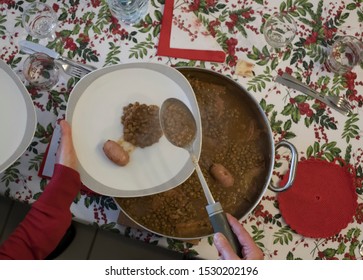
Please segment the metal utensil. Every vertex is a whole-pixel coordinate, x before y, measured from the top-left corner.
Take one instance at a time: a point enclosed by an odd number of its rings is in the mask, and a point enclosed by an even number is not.
[[[73,65],[73,66],[82,68],[84,71],[91,72],[95,70],[97,70],[97,68],[91,65],[85,64],[78,62],[72,60],[62,56],[58,53],[53,50],[39,44],[24,40],[23,40],[19,42],[19,43],[21,51],[26,52],[24,53],[31,54],[37,52],[41,52],[45,53],[56,60],[62,63],[67,64]]]
[[[332,96],[325,96],[311,88],[297,79],[286,73],[284,73],[280,76],[279,74],[274,80],[279,83],[289,87],[295,89],[312,97],[320,101],[335,110],[344,115],[348,115],[352,112],[352,108],[348,101],[344,97]]]
[[[40,176],[50,178],[53,176],[56,159],[56,153],[60,142],[61,136],[61,131],[60,126],[57,122],[54,128],[51,140],[46,151],[46,155],[44,160],[43,169],[39,170]]]
[[[79,67],[66,63],[62,63],[56,60],[55,60],[57,65],[67,74],[69,75],[80,79],[81,78],[88,74],[89,72]]]
[[[206,207],[207,212],[215,233],[219,232],[223,233],[231,245],[234,251],[238,256],[242,257],[241,246],[236,236],[232,231],[228,222],[225,214],[220,203],[215,201],[206,182],[203,174],[198,163],[198,160],[193,151],[193,145],[197,132],[197,128],[195,119],[192,113],[184,103],[177,99],[173,98],[169,98],[163,102],[159,113],[160,119],[160,124],[166,138],[174,145],[187,150],[194,165],[208,203]]]
[[[348,100],[341,96],[326,96],[327,100],[328,99],[335,104],[340,108],[345,109],[350,112],[354,109],[352,107]]]

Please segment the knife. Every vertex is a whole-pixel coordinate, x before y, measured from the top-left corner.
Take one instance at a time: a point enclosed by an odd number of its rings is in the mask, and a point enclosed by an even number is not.
[[[307,95],[316,99],[330,107],[335,110],[344,115],[346,115],[346,112],[338,107],[338,106],[325,97],[309,87],[309,86],[304,84],[299,80],[286,73],[284,73],[280,76],[279,74],[275,79],[275,81],[290,88],[296,89],[297,90]]]
[[[91,72],[98,69],[96,67],[78,62],[72,60],[62,56],[58,53],[53,50],[39,44],[29,41],[23,40],[19,42],[19,43],[21,51],[22,51],[28,54],[32,54],[37,52],[41,52],[46,54],[54,59],[64,62],[77,67],[80,67],[85,70],[89,72]]]
[[[56,160],[56,155],[58,147],[60,142],[61,134],[60,125],[56,124],[55,128],[54,128],[52,136],[46,156],[45,160],[41,174],[42,176],[51,178],[53,174]]]

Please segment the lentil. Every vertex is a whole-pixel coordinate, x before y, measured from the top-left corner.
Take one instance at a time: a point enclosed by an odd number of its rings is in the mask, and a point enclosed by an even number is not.
[[[241,218],[256,200],[264,187],[267,171],[266,164],[269,155],[265,153],[268,139],[265,135],[264,127],[256,121],[256,116],[244,102],[240,91],[236,93],[231,92],[226,85],[214,83],[209,77],[196,76],[187,73],[185,75],[194,89],[199,107],[202,121],[202,150],[199,164],[215,200],[221,203],[225,211]],[[134,198],[115,198],[122,209],[139,224],[157,233],[178,238],[196,238],[214,233],[204,206],[208,205],[195,171],[183,184],[169,191],[153,195]],[[210,175],[209,169],[213,163],[220,163],[233,175],[234,185],[226,189]]]
[[[131,103],[123,108],[123,114],[121,118],[121,122],[124,128],[123,132],[124,136],[124,140],[138,147],[144,148],[158,142],[162,135],[162,131],[159,122],[159,107],[155,105],[151,105],[141,104],[138,102],[134,102],[136,103]]]
[[[195,138],[196,132],[196,124],[193,115],[191,114],[182,107],[179,106],[179,103],[168,103],[164,109],[162,118],[164,133],[167,137],[170,142],[179,147],[185,147],[191,144]]]

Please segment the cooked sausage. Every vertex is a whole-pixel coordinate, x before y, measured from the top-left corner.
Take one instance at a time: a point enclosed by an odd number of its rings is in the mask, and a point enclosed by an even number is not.
[[[123,147],[116,142],[112,140],[108,140],[104,143],[103,150],[105,154],[111,161],[120,166],[125,166],[129,161],[129,156],[128,152],[123,149]]]
[[[213,163],[210,169],[210,172],[214,179],[220,183],[223,187],[229,187],[233,186],[234,182],[234,178],[230,172],[221,164],[217,163]]]

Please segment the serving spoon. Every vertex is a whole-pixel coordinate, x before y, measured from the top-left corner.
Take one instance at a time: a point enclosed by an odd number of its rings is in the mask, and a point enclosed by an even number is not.
[[[192,113],[184,103],[178,99],[174,98],[169,98],[164,101],[159,112],[160,124],[163,132],[168,141],[172,144],[188,151],[192,162],[196,170],[198,177],[203,189],[208,204],[206,207],[207,212],[214,231],[215,232],[222,232],[229,242],[232,248],[237,255],[242,258],[242,253],[241,246],[236,236],[231,229],[225,214],[220,203],[215,201],[202,172],[199,165],[198,160],[193,150],[193,145],[195,141],[197,133],[197,127],[195,119]]]

